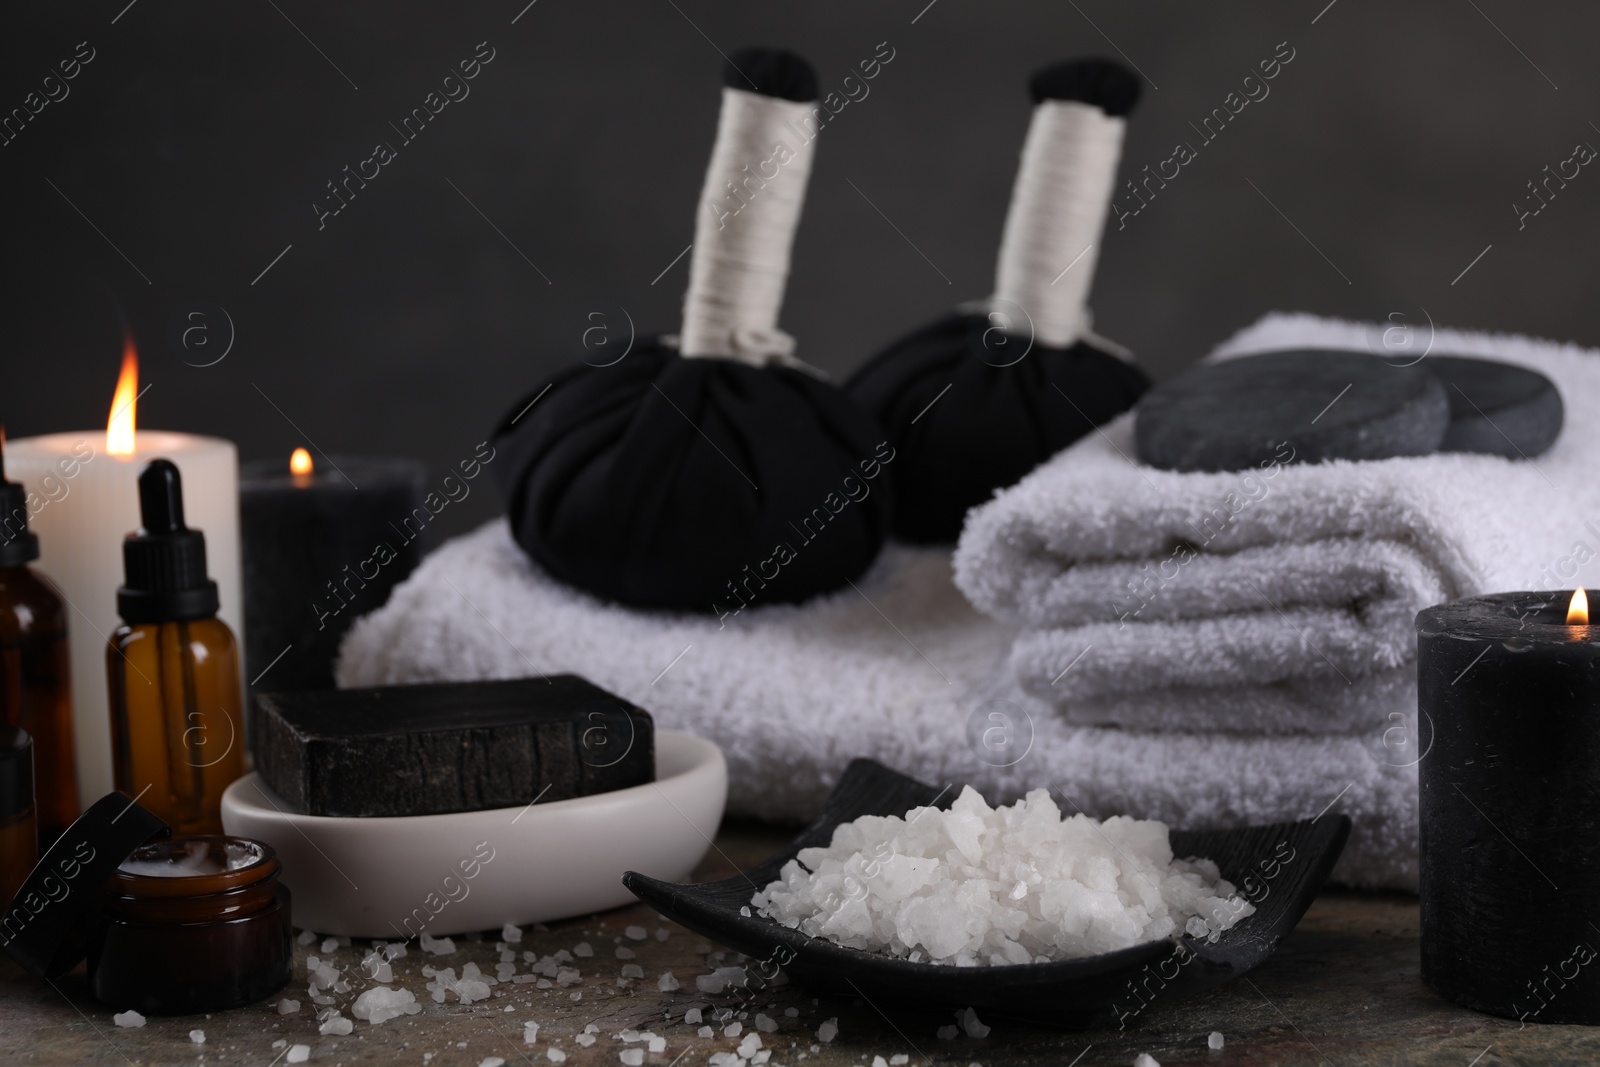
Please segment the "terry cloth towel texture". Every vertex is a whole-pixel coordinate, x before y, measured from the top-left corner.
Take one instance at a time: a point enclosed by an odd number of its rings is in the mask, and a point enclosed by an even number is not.
[[[691,731],[719,743],[729,760],[731,812],[777,820],[813,818],[851,758],[868,757],[932,783],[976,786],[993,802],[1013,800],[1032,788],[1054,784],[1062,811],[1157,818],[1177,827],[1219,827],[1316,817],[1325,810],[1350,814],[1355,830],[1334,876],[1351,885],[1415,889],[1417,778],[1382,735],[1269,737],[1076,727],[1017,687],[1006,661],[1017,630],[977,613],[952,584],[949,551],[889,545],[857,586],[801,605],[753,606],[730,618],[626,609],[561,584],[531,564],[499,519],[434,551],[382,608],[356,622],[343,647],[337,678],[342,687],[577,673],[651,711],[660,727]]]
[[[1554,380],[1565,403],[1564,431],[1549,451],[1530,460],[1445,453],[1374,461],[1281,464],[1239,473],[1180,473],[1152,469],[1134,461],[1133,416],[1124,416],[1067,449],[969,515],[954,558],[956,583],[983,612],[1023,628],[1010,657],[1021,686],[1077,721],[1175,729],[1268,730],[1272,701],[1285,701],[1282,726],[1335,732],[1378,728],[1414,700],[1397,679],[1414,671],[1414,615],[1424,607],[1466,595],[1521,589],[1566,588],[1600,576],[1600,441],[1589,430],[1600,416],[1600,352],[1525,337],[1438,330],[1430,351],[1525,364]],[[1382,326],[1274,313],[1226,342],[1211,359],[1305,346],[1366,351]]]

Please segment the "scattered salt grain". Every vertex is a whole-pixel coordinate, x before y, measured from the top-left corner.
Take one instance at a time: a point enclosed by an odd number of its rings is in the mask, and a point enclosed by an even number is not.
[[[738,1022],[732,1022],[724,1028],[724,1035],[728,1037],[737,1037],[743,1032],[743,1025]]]
[[[625,978],[644,978],[644,972],[641,966],[636,963],[630,963],[624,965],[621,969],[621,976]]]
[[[1147,1053],[1141,1052],[1133,1062],[1133,1067],[1161,1067],[1160,1063],[1154,1057]]]
[[[672,992],[680,989],[681,987],[679,982],[670,970],[662,973],[657,982],[658,990],[665,992]]]
[[[799,1009],[795,1007],[789,1007],[785,1009],[784,1013],[787,1018],[797,1018],[799,1015]]]
[[[1046,789],[1034,790],[1016,804],[993,809],[968,786],[948,809],[918,808],[901,817],[866,816],[836,828],[828,848],[803,848],[751,902],[759,912],[807,935],[898,958],[924,953],[929,962],[962,966],[1004,965],[1086,957],[1165,938],[1181,932],[1212,940],[1254,910],[1208,859],[1174,859],[1166,824],[1117,816],[1101,822],[1079,813],[1064,819]],[[845,907],[832,906],[840,896],[853,897]]]
[[[523,931],[515,925],[507,922],[503,927],[501,933],[502,939],[509,944],[516,944],[521,942],[523,937]]]
[[[329,937],[322,940],[319,946],[319,951],[324,954],[330,954],[336,951],[339,946],[337,939],[333,937]]]
[[[636,953],[631,949],[625,946],[618,946],[614,951],[615,957],[619,959],[628,960],[636,958]]]
[[[374,1026],[403,1015],[415,1015],[422,1009],[412,992],[406,989],[396,989],[385,986],[377,986],[366,990],[357,997],[350,1011],[355,1018],[366,1020]]]
[[[702,1021],[702,1013],[700,1008],[692,1008],[685,1011],[684,1023],[688,1025],[694,1025],[698,1026]]]
[[[872,1067],[889,1067],[888,1061],[882,1055],[875,1055],[872,1062]]]
[[[531,1045],[536,1043],[540,1025],[537,1021],[529,1021],[524,1023],[524,1032],[523,1037],[525,1044]]]
[[[310,1047],[305,1044],[295,1044],[290,1047],[285,1057],[286,1063],[304,1063],[309,1059],[310,1051]]]
[[[909,1054],[903,1053],[899,1053],[892,1055],[889,1059],[889,1063],[890,1067],[899,1067],[909,1063]]]
[[[640,1048],[630,1048],[622,1051],[619,1055],[620,1062],[628,1067],[641,1067],[644,1061],[645,1055],[645,1050]]]
[[[1212,1031],[1208,1037],[1208,1047],[1212,1050],[1221,1050],[1224,1046],[1225,1041],[1224,1036],[1220,1031]]]
[[[556,977],[556,984],[562,987],[568,987],[577,984],[581,981],[581,972],[575,969],[563,968],[558,970]]]
[[[594,1034],[586,1033],[576,1035],[575,1040],[577,1044],[583,1047],[588,1047],[594,1045],[597,1039]]]
[[[505,1061],[502,1057],[494,1056],[489,1056],[480,1061],[478,1067],[504,1067]]]
[[[715,1033],[711,1026],[700,1026],[697,1031],[697,1036],[704,1038],[713,1038]]]
[[[567,1055],[559,1049],[553,1048],[547,1049],[547,1058],[554,1063],[562,1063],[566,1061]]]
[[[206,1040],[206,1036],[203,1030],[199,1029],[192,1029],[189,1033],[189,1038],[192,1043],[197,1044],[204,1044]]]
[[[770,1017],[762,1013],[757,1013],[755,1020],[755,1026],[760,1032],[771,1033],[777,1031],[778,1027],[778,1023]]]
[[[586,958],[594,956],[594,950],[592,946],[589,942],[585,941],[579,943],[573,947],[572,951],[575,956]]]
[[[954,1025],[946,1025],[938,1028],[936,1034],[939,1040],[953,1040],[957,1038],[960,1032],[958,1027]]]
[[[307,946],[315,943],[318,939],[318,935],[308,929],[301,931],[297,937],[298,944],[302,946]]]
[[[835,1017],[825,1020],[819,1027],[816,1034],[819,1041],[826,1043],[832,1042],[837,1036],[839,1032],[838,1021]]]
[[[301,1006],[299,1001],[287,998],[282,998],[277,1005],[277,1010],[280,1015],[285,1015],[297,1013]]]
[[[442,956],[454,954],[457,948],[451,937],[433,938],[424,931],[419,936],[419,947],[424,951],[434,955]]]
[[[645,927],[634,925],[630,925],[625,928],[624,932],[625,936],[632,940],[639,941],[645,940],[649,935]]]
[[[696,976],[696,986],[699,991],[714,995],[723,992],[726,986],[726,980],[720,975],[716,973]]]
[[[145,1025],[146,1021],[145,1017],[131,1009],[125,1012],[113,1014],[113,1022],[119,1027],[141,1027]]]
[[[665,1051],[666,1045],[666,1039],[660,1036],[651,1034],[648,1038],[647,1048],[650,1053],[660,1053]]]
[[[986,1038],[992,1029],[980,1021],[974,1009],[968,1007],[957,1012],[957,1021],[962,1028],[969,1037],[979,1039]]]
[[[335,1014],[322,1023],[319,1029],[319,1034],[341,1036],[350,1034],[353,1030],[353,1021],[341,1015]]]

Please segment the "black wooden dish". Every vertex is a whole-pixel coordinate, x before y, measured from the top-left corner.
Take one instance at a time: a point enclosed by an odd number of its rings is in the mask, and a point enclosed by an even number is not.
[[[1210,944],[1190,937],[1152,942],[1093,957],[1049,963],[964,968],[894,959],[807,936],[755,913],[741,914],[758,888],[764,888],[802,848],[828,845],[837,826],[865,815],[903,815],[915,806],[948,806],[955,792],[929,786],[865,759],[852,761],[819,817],[782,852],[742,875],[698,885],[668,883],[630,871],[622,879],[627,888],[660,913],[757,961],[747,972],[770,975],[776,965],[797,982],[821,992],[911,1005],[925,1010],[971,1007],[989,1015],[1079,1029],[1130,1017],[1149,1003],[1184,996],[1237,977],[1261,963],[1297,924],[1339,857],[1351,827],[1346,815],[1326,815],[1306,821],[1212,831],[1174,831],[1170,837],[1175,855],[1209,857],[1258,909]]]

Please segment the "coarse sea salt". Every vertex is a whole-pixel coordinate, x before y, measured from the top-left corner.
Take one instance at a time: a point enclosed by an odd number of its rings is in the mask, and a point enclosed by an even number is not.
[[[1116,816],[1101,822],[1079,813],[1064,819],[1045,789],[1034,790],[1014,805],[992,808],[969,786],[947,810],[918,807],[903,817],[866,816],[836,828],[829,847],[803,849],[752,902],[761,913],[792,929],[839,944],[896,957],[959,966],[1019,964],[1086,957],[1187,933],[1211,941],[1254,910],[1208,859],[1174,859],[1165,823]]]

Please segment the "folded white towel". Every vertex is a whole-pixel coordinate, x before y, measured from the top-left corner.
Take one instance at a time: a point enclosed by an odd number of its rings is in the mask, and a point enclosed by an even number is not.
[[[1127,813],[1189,828],[1313,817],[1329,806],[1352,816],[1356,829],[1335,876],[1362,887],[1416,887],[1416,775],[1404,748],[1376,729],[1363,736],[1262,738],[1076,727],[1020,690],[1005,662],[1016,630],[978,614],[952,586],[948,553],[890,545],[855,589],[797,606],[753,607],[728,620],[621,609],[559,583],[533,567],[498,520],[433,552],[380,610],[358,621],[343,647],[338,677],[343,686],[530,676],[563,671],[579,673],[651,711],[660,726],[693,731],[722,745],[730,764],[731,811],[770,819],[803,820],[814,815],[850,758],[865,756],[930,782],[972,783],[994,801],[1014,799],[1030,788],[1054,784],[1089,814]],[[995,747],[1009,725],[1010,748]]]
[[[1403,667],[1414,657],[1413,615],[1432,603],[1488,591],[1570,586],[1600,576],[1600,434],[1600,357],[1594,351],[1522,337],[1438,330],[1431,349],[1437,353],[1487,357],[1531,366],[1554,380],[1566,405],[1565,429],[1551,449],[1531,461],[1462,454],[1285,465],[1238,473],[1179,473],[1152,469],[1133,460],[1131,415],[1076,443],[969,515],[955,558],[956,583],[983,612],[1029,628],[1014,651],[1014,664],[1028,691],[1059,704],[1176,688],[1262,686],[1307,679],[1343,684]],[[1226,343],[1213,359],[1298,346],[1364,350],[1376,327],[1303,315],[1271,315]],[[1218,725],[1207,714],[1192,722],[1174,700],[1173,729]]]

